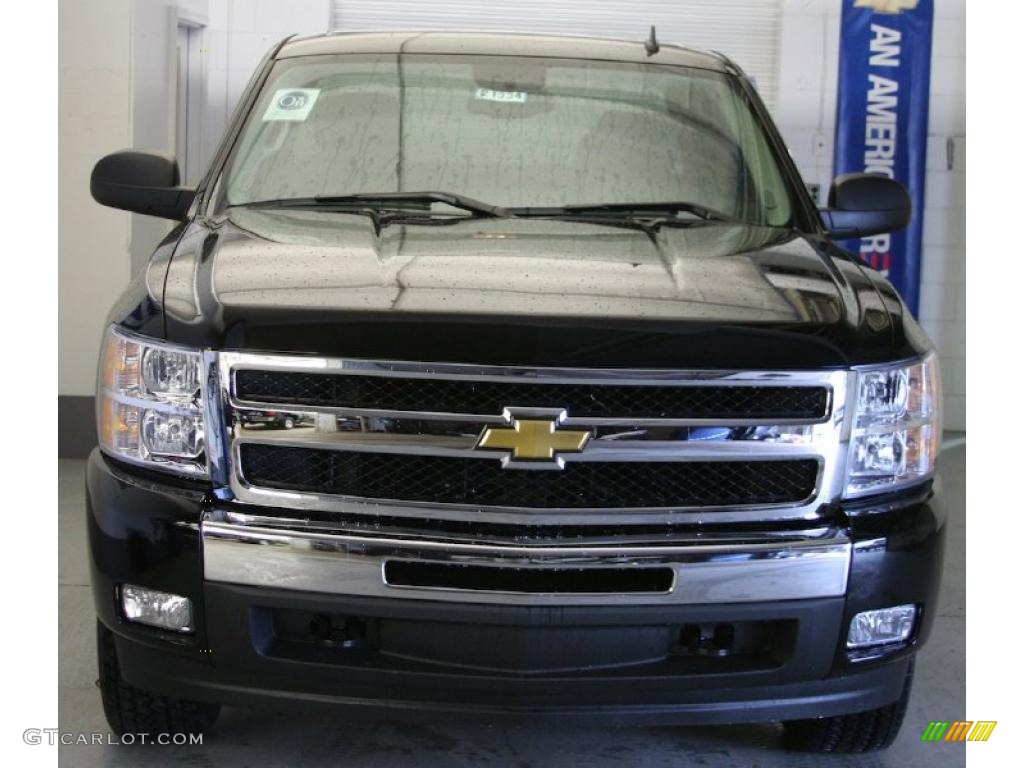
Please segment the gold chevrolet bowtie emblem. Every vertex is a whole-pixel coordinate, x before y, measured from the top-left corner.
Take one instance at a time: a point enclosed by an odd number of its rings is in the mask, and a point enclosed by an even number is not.
[[[511,460],[540,461],[557,461],[557,452],[581,452],[592,434],[586,430],[559,429],[557,420],[547,419],[519,419],[513,418],[509,427],[487,427],[483,432],[477,445],[478,449],[504,450],[511,451]]]

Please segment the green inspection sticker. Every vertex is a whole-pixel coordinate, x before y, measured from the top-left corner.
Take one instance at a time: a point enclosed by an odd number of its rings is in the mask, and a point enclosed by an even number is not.
[[[307,118],[319,95],[320,89],[301,88],[277,89],[263,116],[262,121],[303,121]]]

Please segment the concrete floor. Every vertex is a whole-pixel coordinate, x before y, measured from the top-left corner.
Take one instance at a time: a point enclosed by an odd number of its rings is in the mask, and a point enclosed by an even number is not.
[[[59,747],[62,766],[289,766],[481,765],[532,768],[579,765],[682,766],[835,766],[922,768],[965,764],[965,747],[959,743],[921,743],[919,738],[930,719],[953,720],[965,717],[965,445],[946,448],[941,460],[949,501],[950,524],[942,598],[932,637],[920,656],[909,711],[899,740],[889,751],[861,756],[821,757],[789,754],[780,750],[780,727],[772,725],[701,728],[547,728],[540,726],[459,723],[407,726],[384,723],[346,723],[332,710],[286,719],[279,715],[227,707],[202,746],[159,747],[79,745]],[[95,680],[94,619],[87,566],[83,488],[84,461],[62,460],[59,471],[59,727],[62,732],[108,733]]]

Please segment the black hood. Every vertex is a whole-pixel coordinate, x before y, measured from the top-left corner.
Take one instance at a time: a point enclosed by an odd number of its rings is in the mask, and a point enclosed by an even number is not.
[[[378,234],[367,216],[318,211],[235,209],[225,219],[191,223],[176,244],[167,242],[165,258],[154,257],[146,283],[152,288],[162,284],[162,300],[154,297],[169,339],[196,346],[384,359],[521,365],[749,368],[800,368],[842,366],[893,358],[894,328],[904,312],[898,298],[879,290],[880,282],[830,244],[779,229],[717,224],[662,228],[654,237],[635,229],[536,219],[477,219],[442,225],[391,225]]]

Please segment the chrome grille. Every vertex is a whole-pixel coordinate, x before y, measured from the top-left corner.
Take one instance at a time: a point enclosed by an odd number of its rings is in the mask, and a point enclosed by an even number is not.
[[[209,436],[215,453],[214,478],[227,496],[257,506],[374,519],[424,519],[441,526],[444,520],[529,527],[673,525],[693,521],[711,524],[763,520],[816,520],[822,505],[838,496],[845,445],[842,434],[849,372],[705,371],[538,369],[363,361],[224,352],[207,357],[222,396],[211,405],[211,422],[223,426]],[[536,471],[502,463],[476,446],[484,426],[509,424],[508,408],[534,408],[592,436],[582,452],[562,454],[564,469]]]

